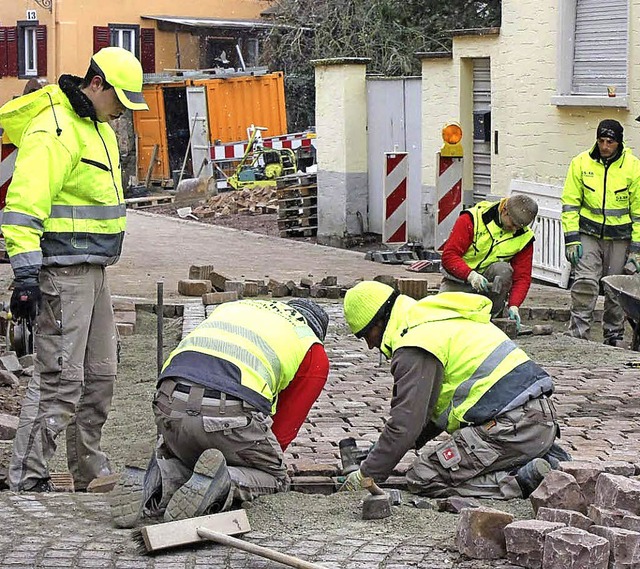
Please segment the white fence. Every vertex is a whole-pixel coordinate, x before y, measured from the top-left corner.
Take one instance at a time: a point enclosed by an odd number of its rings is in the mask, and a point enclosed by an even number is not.
[[[564,255],[564,238],[560,218],[562,209],[561,200],[562,187],[513,179],[510,184],[510,195],[522,194],[527,195],[535,199],[539,206],[538,215],[532,227],[535,234],[534,254],[532,275],[536,279],[558,285],[567,289],[570,275],[570,266]]]

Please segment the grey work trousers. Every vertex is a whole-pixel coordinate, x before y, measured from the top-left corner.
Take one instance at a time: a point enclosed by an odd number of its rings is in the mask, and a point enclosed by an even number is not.
[[[117,368],[117,336],[110,293],[104,267],[95,265],[84,264],[65,267],[43,267],[40,273],[40,286],[43,298],[37,318],[34,337],[34,374],[30,381],[23,402],[8,475],[12,491],[29,490],[40,480],[50,478],[46,463],[55,453],[57,436],[66,429],[67,461],[76,489],[83,490],[94,478],[112,473],[109,462],[100,445],[102,429],[110,409]]]
[[[568,333],[577,338],[588,339],[598,296],[601,278],[610,275],[622,274],[627,255],[629,240],[603,240],[582,233],[580,237],[582,244],[583,254],[575,268],[575,279],[571,289],[571,314]],[[603,335],[605,340],[623,339],[625,318],[624,312],[616,298],[605,295],[604,301],[603,324]]]
[[[557,433],[554,410],[550,401],[545,397],[531,400],[524,405],[501,415],[483,425],[465,427],[453,433],[446,441],[429,443],[413,463],[406,475],[409,491],[434,498],[457,496],[496,499],[508,499],[522,497],[522,492],[515,478],[515,470],[534,458],[543,456],[551,447]],[[459,462],[452,460],[457,455]]]
[[[158,448],[158,455],[168,458],[175,457],[191,472],[202,453],[208,449],[218,449],[225,457],[232,483],[234,498],[243,501],[252,500],[258,496],[289,490],[290,484],[283,453],[271,427],[273,422],[270,416],[241,401],[227,399],[222,406],[221,400],[205,397],[188,412],[183,412],[190,395],[173,390],[169,395],[161,387],[154,398],[153,409],[159,436],[163,439],[162,448]],[[163,496],[163,503],[169,500],[170,496]],[[178,380],[185,385],[194,385],[186,381]]]
[[[481,273],[489,282],[490,291],[486,293],[478,293],[468,282],[464,282],[449,275],[446,273],[439,287],[439,292],[465,292],[478,294],[482,294],[490,299],[493,305],[491,313],[493,317],[501,317],[510,293],[512,286],[512,282],[513,270],[510,264],[506,262],[497,262],[490,265]]]

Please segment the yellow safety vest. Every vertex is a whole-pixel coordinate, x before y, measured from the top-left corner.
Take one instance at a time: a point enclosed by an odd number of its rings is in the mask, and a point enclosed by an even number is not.
[[[447,292],[427,297],[419,301],[407,302],[402,295],[397,299],[382,341],[394,352],[403,347],[419,347],[433,354],[444,367],[443,383],[431,420],[441,428],[451,433],[466,425],[482,424],[502,413],[522,405],[528,400],[553,391],[552,378],[499,329],[490,322],[492,302],[485,297],[469,293]]]
[[[562,194],[562,212],[561,217],[566,245],[580,242],[579,234],[583,233],[594,236],[600,239],[621,240],[631,239],[631,250],[640,251],[640,161],[632,153],[631,148],[625,147],[620,157],[614,162],[606,166],[599,160],[592,158],[596,146],[589,151],[585,151],[574,158],[571,162]]]
[[[321,343],[302,316],[287,304],[275,301],[244,300],[221,305],[202,323],[183,339],[164,364],[160,379],[167,377],[182,377],[239,397],[269,413],[275,413],[278,394],[286,388],[293,379],[309,349],[314,343]],[[228,384],[229,377],[208,377],[206,368],[195,372],[189,368],[198,358],[188,358],[194,352],[229,362],[239,370],[240,384]],[[214,362],[207,358],[205,365],[213,366]]]
[[[0,108],[0,123],[11,142],[18,147],[17,159],[2,219],[2,229],[14,273],[36,275],[42,265],[71,265],[84,263],[107,265],[115,263],[120,256],[125,229],[126,219],[118,146],[114,131],[107,123],[94,122],[77,114],[58,85],[50,85],[28,95],[14,99]]]
[[[505,232],[493,219],[491,208],[498,208],[499,202],[482,201],[462,214],[472,214],[474,229],[474,238],[470,247],[463,256],[463,260],[467,263],[470,268],[480,273],[487,269],[489,265],[498,262],[508,262],[519,252],[523,250],[534,238],[534,233],[528,226],[513,232]]]

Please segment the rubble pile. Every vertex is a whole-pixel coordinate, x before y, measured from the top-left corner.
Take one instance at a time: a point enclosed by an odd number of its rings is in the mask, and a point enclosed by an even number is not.
[[[199,218],[219,217],[237,214],[252,214],[277,213],[278,209],[278,202],[276,196],[276,188],[263,188],[245,189],[220,193],[206,200],[204,203],[193,208],[192,213]]]
[[[474,559],[497,559],[505,557],[509,563],[532,569],[625,569],[640,566],[640,476],[635,465],[620,461],[602,462],[573,461],[559,463],[558,470],[551,471],[530,498],[536,519],[515,521],[507,513],[484,507],[462,509],[457,531],[457,544],[460,552]]]

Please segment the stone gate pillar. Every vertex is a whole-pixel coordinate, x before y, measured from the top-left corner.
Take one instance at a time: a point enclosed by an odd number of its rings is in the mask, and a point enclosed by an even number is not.
[[[365,75],[368,58],[334,58],[314,61],[315,69],[318,180],[318,243],[342,247],[348,235],[361,235],[367,223],[368,212],[367,161],[367,100]]]

